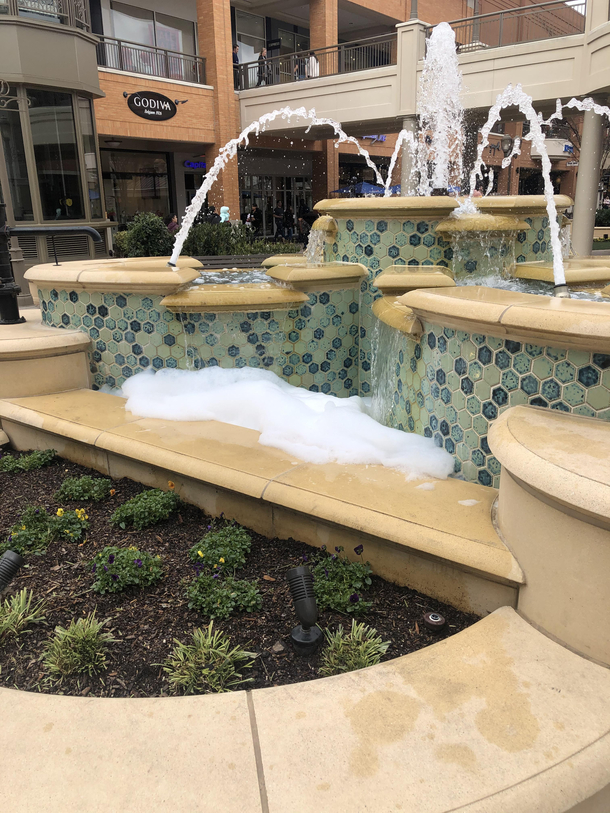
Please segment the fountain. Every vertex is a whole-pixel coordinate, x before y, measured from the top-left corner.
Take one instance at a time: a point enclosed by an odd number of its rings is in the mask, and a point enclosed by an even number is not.
[[[559,219],[571,199],[552,195],[542,126],[561,114],[561,103],[547,122],[538,117],[522,88],[509,86],[491,107],[470,179],[471,193],[482,174],[482,155],[492,129],[505,106],[517,106],[530,122],[530,135],[543,157],[545,196],[458,198],[457,193],[462,173],[463,114],[458,102],[461,83],[452,28],[441,23],[430,38],[422,80],[420,136],[401,131],[391,163],[383,198],[321,200],[305,257],[270,257],[262,271],[202,275],[195,261],[180,256],[181,247],[202,202],[223,167],[249,139],[277,118],[306,120],[309,126],[330,126],[341,142],[353,142],[371,167],[370,155],[333,120],[318,118],[313,110],[284,108],[261,117],[222,150],[189,208],[169,259],[105,261],[34,267],[26,274],[41,303],[44,325],[84,329],[93,341],[91,365],[94,387],[117,387],[140,370],[249,367],[272,371],[292,384],[327,395],[372,397],[375,417],[392,427],[431,437],[455,458],[456,474],[485,485],[498,485],[500,467],[486,443],[489,424],[506,407],[525,403],[592,417],[608,418],[610,394],[605,351],[605,306],[599,302],[566,302],[560,310],[543,294],[552,292],[552,283],[566,291]],[[568,282],[579,287],[608,283],[607,268],[592,261],[568,262]],[[410,186],[418,195],[389,197],[394,167],[403,146],[413,160]],[[572,321],[579,308],[590,309],[595,330],[574,331]],[[565,107],[609,112],[590,100],[571,101]],[[574,297],[597,297],[589,290],[575,292]],[[520,151],[518,139],[504,164]],[[439,188],[452,190],[452,195],[434,195]]]

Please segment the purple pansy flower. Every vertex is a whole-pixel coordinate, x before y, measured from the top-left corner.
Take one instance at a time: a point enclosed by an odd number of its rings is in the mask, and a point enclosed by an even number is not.
[[[354,548],[354,552],[359,556],[362,555],[363,551],[363,546],[364,545],[360,544]]]
[[[357,593],[353,593],[350,597],[349,599],[351,603],[358,603],[360,599],[359,600],[359,596]]]
[[[96,573],[96,564],[94,564],[92,568],[92,573]]]
[[[113,554],[111,554],[108,559],[108,563],[111,564],[113,564],[115,560],[115,555]]]
[[[112,579],[115,581],[119,579],[117,578],[119,578],[117,574],[112,574]]]
[[[141,568],[142,566],[142,560],[140,559],[135,559],[134,562],[138,568]]]
[[[103,566],[105,567],[103,568],[105,572],[108,572],[108,568],[107,566]]]

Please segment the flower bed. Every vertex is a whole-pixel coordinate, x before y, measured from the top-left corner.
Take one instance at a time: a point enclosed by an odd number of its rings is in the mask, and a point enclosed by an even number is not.
[[[417,593],[368,575],[365,546],[356,562],[342,564],[343,551],[320,552],[293,540],[270,540],[221,520],[214,521],[198,508],[182,503],[167,506],[168,518],[138,529],[123,521],[125,510],[111,521],[118,508],[140,493],[154,493],[127,479],[113,483],[106,499],[87,501],[66,500],[57,494],[65,479],[98,474],[58,458],[44,468],[30,471],[0,471],[0,538],[3,542],[30,505],[52,518],[86,509],[86,530],[74,541],[66,535],[51,538],[44,552],[26,554],[26,563],[2,596],[2,602],[27,590],[33,592],[32,608],[40,602],[44,623],[30,623],[21,634],[0,636],[0,686],[33,691],[120,697],[156,696],[172,693],[167,660],[173,655],[173,665],[194,650],[193,633],[201,629],[199,656],[204,643],[218,657],[226,638],[213,640],[209,633],[209,601],[199,601],[213,586],[230,585],[233,596],[213,604],[213,632],[230,637],[230,648],[239,647],[256,657],[233,658],[247,684],[236,682],[230,669],[225,677],[227,688],[275,686],[320,677],[321,653],[311,658],[298,657],[292,652],[289,635],[297,623],[285,573],[305,561],[315,566],[320,607],[319,626],[335,633],[341,623],[347,633],[353,618],[377,630],[379,639],[366,647],[384,660],[406,654],[462,630],[477,619]],[[70,634],[89,635],[84,623],[95,613],[96,621],[105,621],[101,634],[110,634],[98,659],[98,673],[58,677],[49,659]],[[444,632],[432,633],[423,625],[423,614],[438,611],[448,620]],[[247,584],[241,593],[230,579]],[[78,630],[69,626],[76,619],[82,620]],[[330,589],[327,579],[333,579],[337,589]],[[369,662],[350,656],[352,663]],[[175,690],[188,684],[185,677]],[[211,680],[208,691],[219,687]],[[390,642],[386,652],[380,642]],[[60,625],[59,639],[53,632]]]

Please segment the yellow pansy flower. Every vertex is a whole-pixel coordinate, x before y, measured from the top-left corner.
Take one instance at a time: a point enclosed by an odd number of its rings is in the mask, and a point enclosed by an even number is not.
[[[219,560],[220,563],[225,563],[225,560],[222,556]]]
[[[199,550],[198,553],[199,556],[202,557],[203,557],[203,554],[201,550]]]
[[[62,517],[64,514],[64,510],[63,508],[59,508],[57,511],[57,515],[58,517]]]

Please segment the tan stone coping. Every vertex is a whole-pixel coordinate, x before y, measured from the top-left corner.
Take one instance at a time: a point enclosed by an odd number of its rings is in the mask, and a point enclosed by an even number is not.
[[[399,298],[399,302],[411,308],[420,320],[462,330],[500,337],[508,337],[544,346],[583,349],[610,353],[610,311],[606,303],[521,293],[482,286],[458,286],[450,289],[420,289],[412,291]]]
[[[161,305],[172,312],[191,313],[207,312],[275,310],[290,309],[308,301],[308,297],[301,292],[269,283],[248,283],[246,284],[228,284],[198,285],[167,296],[161,301]]]
[[[605,521],[610,521],[610,422],[531,406],[516,406],[504,412],[489,428],[489,442],[493,452],[503,466],[515,477],[537,491],[543,493],[547,500],[559,502],[568,508]]]
[[[439,223],[435,228],[436,233],[491,232],[510,232],[527,231],[530,227],[528,223],[513,216],[484,213],[471,214],[458,217],[451,217]]]
[[[397,296],[417,288],[456,287],[450,270],[440,266],[436,267],[427,265],[410,266],[400,265],[392,265],[375,278],[375,286],[385,294],[393,294]]]
[[[133,258],[77,261],[62,263],[57,266],[51,263],[34,266],[26,272],[25,279],[41,288],[56,288],[64,290],[122,293],[135,293],[164,295],[176,291],[183,285],[199,277],[200,262],[190,257],[180,257],[175,268],[168,265],[169,257],[162,258]]]
[[[283,255],[274,255],[265,259],[262,263],[262,267],[269,268],[279,265],[305,265],[307,262],[306,258],[302,255],[298,254],[287,254]]]
[[[407,335],[420,336],[423,330],[421,323],[413,313],[411,309],[399,303],[394,296],[387,295],[375,300],[372,307],[373,314],[381,321]]]
[[[267,270],[267,276],[280,282],[285,283],[298,290],[307,291],[341,289],[356,287],[367,274],[367,270],[365,266],[359,263],[325,263],[318,265],[301,265],[297,266],[285,265],[276,265]]]
[[[102,699],[0,689],[0,711],[4,737],[12,746],[3,753],[3,769],[10,778],[3,789],[4,810],[73,813],[98,810],[167,813],[326,813],[370,812],[439,813],[461,810],[476,813],[532,813],[536,811],[607,811],[610,752],[610,671],[573,654],[532,627],[507,606],[452,637],[408,655],[348,674],[285,686],[191,697]],[[35,754],[36,772],[23,770]]]
[[[402,216],[413,217],[429,217],[440,219],[447,217],[459,204],[464,198],[420,196],[404,197],[385,197],[325,199],[313,206],[315,210],[341,219],[348,216],[359,217],[371,216],[377,218]],[[526,215],[531,214],[544,214],[546,210],[546,200],[541,194],[530,196],[491,196],[475,199],[476,205],[480,211],[495,214]],[[566,195],[555,195],[554,200],[558,210],[563,210],[572,205],[573,201]]]
[[[0,361],[19,360],[54,357],[79,353],[87,350],[90,344],[90,338],[86,333],[77,330],[61,329],[46,326],[41,323],[41,315],[39,309],[26,309],[22,314],[26,320],[26,324],[0,326]]]
[[[580,285],[588,283],[599,283],[610,282],[610,257],[605,258],[596,258],[570,259],[563,262],[567,285]],[[518,263],[513,266],[512,273],[514,277],[522,279],[536,280],[554,283],[553,268],[553,263],[539,261],[535,262]]]
[[[452,563],[457,567],[503,585],[518,585],[523,577],[518,564],[497,535],[492,523],[491,510],[498,491],[477,484],[454,479],[432,480],[434,488],[427,491],[417,488],[421,481],[407,481],[404,473],[378,466],[304,463],[293,456],[258,443],[259,432],[214,421],[186,422],[139,418],[126,411],[123,398],[84,389],[44,396],[0,400],[2,428],[17,424],[47,433],[58,452],[67,438],[87,445],[97,456],[113,454],[171,474],[177,493],[189,494],[189,486],[180,486],[181,478],[191,478],[207,486],[256,499],[244,522],[254,528],[259,504],[279,511],[284,510],[376,538],[396,551],[380,561],[380,573],[396,574],[397,550],[415,551],[423,557]],[[286,535],[295,537],[297,532],[292,525]],[[280,536],[280,526],[267,530]]]

